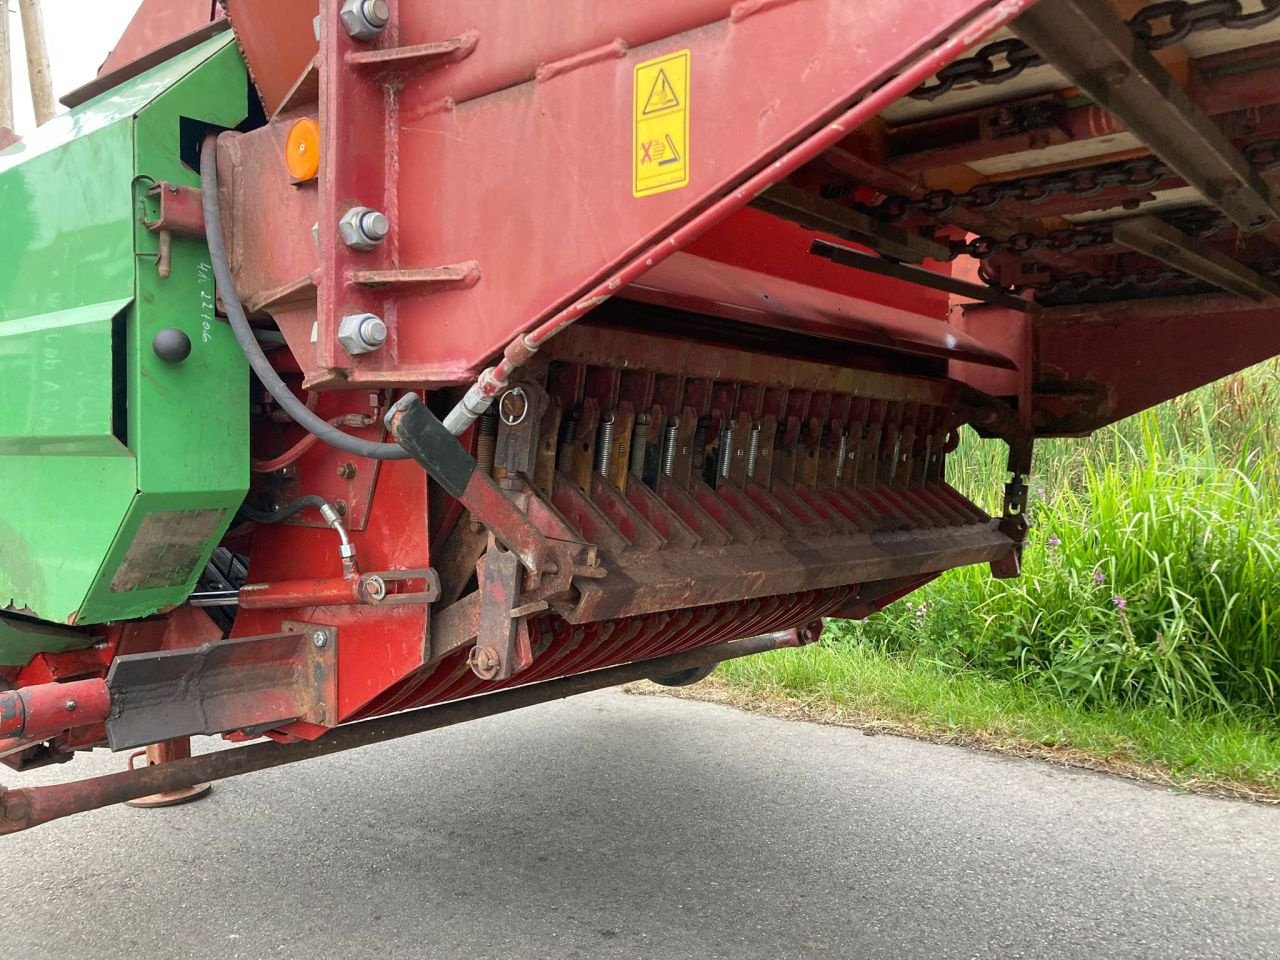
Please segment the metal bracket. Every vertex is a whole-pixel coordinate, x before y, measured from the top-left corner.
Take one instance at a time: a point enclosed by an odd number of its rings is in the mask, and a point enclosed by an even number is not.
[[[155,216],[143,218],[142,224],[148,231],[158,234],[159,252],[157,264],[159,276],[166,280],[171,274],[171,253],[173,236],[201,239],[205,237],[205,224],[200,189],[160,181],[149,188],[145,196],[149,208],[154,209]]]
[[[992,576],[998,579],[1011,579],[1020,576],[1022,556],[1029,525],[1026,515],[1028,492],[1026,478],[1031,472],[1034,438],[1025,435],[1008,440],[1009,454],[1007,470],[1011,476],[1005,487],[1003,514],[997,525],[997,529],[1013,541],[1013,547],[1007,555],[991,563]]]
[[[109,746],[118,751],[186,736],[216,734],[240,730],[261,731],[297,720],[330,725],[336,720],[338,629],[332,626],[286,622],[286,633],[218,641],[190,649],[159,651],[121,656],[114,661],[107,678],[112,710],[106,721]]]
[[[546,603],[534,604],[534,609],[516,609],[519,599],[521,580],[520,564],[515,554],[502,550],[491,542],[490,548],[481,558],[477,566],[480,598],[477,641],[469,656],[469,666],[480,679],[496,681],[508,679],[529,667],[533,661],[527,614],[547,607]]]

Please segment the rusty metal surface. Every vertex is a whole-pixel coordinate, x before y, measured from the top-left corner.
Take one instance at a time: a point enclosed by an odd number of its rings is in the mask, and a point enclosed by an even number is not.
[[[399,73],[396,115],[388,117],[382,82],[347,61],[364,50],[339,28],[329,0],[322,19],[322,122],[325,172],[321,180],[320,223],[334,224],[352,200],[394,211],[396,241],[364,254],[345,249],[328,228],[321,229],[318,369],[342,368],[347,382],[455,382],[508,341],[517,329],[554,310],[636,248],[723,193],[733,180],[757,169],[802,132],[811,132],[890,68],[925,47],[986,4],[936,0],[916,12],[907,31],[894,11],[823,0],[819,10],[811,3],[737,4],[715,30],[679,30],[686,2],[632,13],[626,5],[556,12],[547,24],[522,33],[523,40],[550,28],[571,42],[586,25],[612,42],[628,19],[644,19],[660,30],[650,45],[602,47],[598,56],[574,58],[595,48],[579,48],[560,62],[545,62],[537,77],[488,98],[442,100],[427,67]],[[690,187],[636,202],[630,191],[633,68],[647,57],[688,47],[693,58],[693,140],[701,144]],[[393,290],[355,287],[344,280],[351,270],[431,268],[475,260],[485,277],[471,290],[402,297]],[[349,359],[335,341],[336,316],[359,309],[395,318],[390,349]],[[446,19],[415,11],[389,26],[378,50],[447,40]],[[752,75],[761,62],[810,64],[803,81],[778,92],[739,79]],[[529,191],[525,177],[511,177],[507,159],[513,138],[520,143],[521,170],[536,173],[539,190]],[[537,21],[534,7],[504,3],[491,12],[506,21],[505,37],[514,17]],[[715,118],[728,114],[759,116],[759,122],[732,133]],[[471,58],[438,74],[445,88]],[[410,186],[426,177],[436,186],[428,195]],[[395,143],[396,164],[385,163],[387,143]],[[862,41],[853,48],[839,38],[856,33]],[[621,144],[625,149],[600,151],[599,143]],[[576,122],[583,117],[597,118],[591,130]],[[474,57],[487,50],[484,29]],[[576,237],[593,239],[587,245],[562,242]]]
[[[1195,105],[1162,65],[1134,38],[1121,17],[1103,0],[1057,0],[1034,6],[1015,23],[1014,30],[1094,100],[1119,117],[1149,148],[1243,229],[1253,229],[1280,218],[1280,209],[1265,183],[1203,111]]]
[[[321,10],[318,0],[220,0],[230,20],[267,114],[274,115],[290,96],[318,53],[318,43],[312,23]]]
[[[15,833],[66,816],[149,795],[178,790],[199,782],[208,782],[440,728],[651,676],[671,673],[806,642],[810,635],[792,629],[727,643],[710,644],[698,650],[667,656],[657,656],[609,669],[524,686],[490,696],[345,726],[317,740],[292,743],[269,742],[189,758],[68,784],[20,789],[0,788],[0,834]]]
[[[111,712],[106,721],[108,742],[115,751],[185,736],[269,729],[298,719],[321,724],[335,717],[337,680],[335,669],[338,630],[328,626],[305,627],[295,623],[293,631],[272,636],[218,641],[191,649],[140,653],[115,658],[106,681],[111,694]]]

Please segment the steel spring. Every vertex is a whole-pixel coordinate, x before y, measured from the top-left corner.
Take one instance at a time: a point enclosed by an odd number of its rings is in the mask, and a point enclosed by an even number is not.
[[[615,429],[615,418],[611,412],[602,419],[598,429],[596,455],[596,469],[600,476],[608,478],[612,461]]]
[[[478,469],[486,476],[492,476],[495,460],[496,440],[498,423],[497,412],[492,409],[482,414],[478,424],[475,457]]]
[[[734,422],[729,422],[722,429],[720,439],[718,474],[721,478],[728,479],[733,458],[733,448],[735,436],[735,426]]]
[[[665,431],[664,447],[662,453],[662,474],[667,477],[673,476],[677,447],[679,440],[679,433],[680,423],[679,418],[673,417],[669,422]]]
[[[835,474],[837,481],[841,480],[843,476],[845,460],[847,455],[848,445],[847,432],[841,431],[840,433],[837,454],[837,458]]]
[[[761,424],[757,421],[752,426],[749,438],[749,444],[747,456],[746,474],[749,479],[754,477],[758,461],[760,440],[762,429]]]
[[[572,461],[566,458],[566,452],[576,442],[578,422],[582,413],[576,409],[563,416],[559,430],[557,456],[557,467],[565,466]],[[568,456],[572,456],[571,451]]]
[[[646,454],[647,450],[650,419],[649,415],[641,415],[636,419],[633,429],[629,468],[630,474],[638,479],[643,479]]]

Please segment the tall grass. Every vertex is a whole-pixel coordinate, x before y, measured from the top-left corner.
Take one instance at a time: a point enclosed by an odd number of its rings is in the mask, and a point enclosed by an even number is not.
[[[1280,716],[1280,484],[1280,367],[1274,361],[1140,415],[1085,440],[1057,440],[1040,443],[1029,511],[1032,527],[1021,579],[997,582],[984,567],[956,570],[866,623],[835,625],[837,638],[1026,684],[1085,707],[1151,706],[1179,715],[1212,711]],[[994,512],[1003,487],[1003,448],[967,437],[948,468],[952,483]]]

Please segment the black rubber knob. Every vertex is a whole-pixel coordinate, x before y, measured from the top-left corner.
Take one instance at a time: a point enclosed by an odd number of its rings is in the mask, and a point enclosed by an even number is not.
[[[181,330],[174,328],[167,328],[159,331],[153,339],[152,346],[155,355],[163,361],[170,363],[181,363],[190,355],[192,348],[192,343],[188,335]]]

